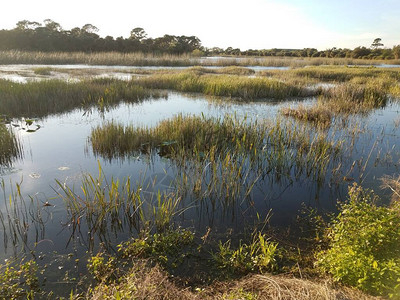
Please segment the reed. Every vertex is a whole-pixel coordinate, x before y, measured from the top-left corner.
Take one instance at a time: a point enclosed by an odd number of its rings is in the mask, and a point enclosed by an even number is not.
[[[99,163],[99,173],[96,178],[90,174],[83,174],[79,191],[57,180],[58,190],[58,196],[64,201],[68,215],[68,225],[72,227],[71,239],[76,235],[81,235],[81,228],[88,232],[87,239],[89,249],[93,249],[95,237],[100,237],[101,240],[106,241],[109,233],[113,232],[117,233],[126,230],[134,234],[153,231],[162,232],[170,228],[174,224],[173,220],[175,215],[182,213],[180,205],[181,198],[173,193],[166,193],[155,190],[150,184],[145,186],[142,181],[133,185],[129,177],[122,180],[112,178],[108,180],[103,172]]]
[[[22,195],[21,190],[22,181],[14,185],[10,184],[8,187],[3,178],[0,182],[0,188],[2,192],[2,196],[4,201],[4,205],[0,211],[0,223],[4,244],[3,244],[5,253],[8,249],[9,244],[11,244],[11,249],[15,252],[20,251],[25,252],[32,251],[37,243],[45,238],[46,224],[50,217],[50,213],[47,205],[44,205],[35,197],[30,196],[26,198]]]
[[[301,87],[285,83],[281,81],[265,78],[253,78],[237,76],[221,75],[202,75],[195,71],[184,71],[184,72],[173,74],[157,74],[147,77],[139,78],[136,83],[146,88],[163,89],[170,89],[185,92],[189,92],[202,93],[207,95],[216,96],[232,97],[242,100],[270,98],[283,99],[289,97],[299,97],[312,95],[312,91]]]
[[[57,80],[49,80],[37,82],[29,82],[25,84],[17,83],[5,80],[0,80],[0,114],[3,114],[14,117],[44,117],[53,114],[65,113],[74,109],[88,109],[93,106],[97,106],[100,110],[104,110],[114,106],[122,102],[139,102],[152,97],[161,97],[162,95],[157,92],[152,92],[132,83],[120,80],[106,79],[90,79],[78,82],[68,82]]]
[[[13,162],[14,161],[22,157],[22,146],[14,132],[10,129],[4,124],[0,122],[0,171],[2,167],[11,167]]]
[[[220,203],[227,207],[231,207],[235,203],[246,200],[252,193],[254,186],[271,177],[277,180],[284,178],[296,179],[302,176],[323,181],[328,167],[339,155],[341,147],[341,141],[335,142],[322,133],[312,133],[309,128],[291,123],[283,123],[279,120],[275,122],[255,122],[245,119],[240,119],[234,116],[226,116],[222,119],[179,115],[171,119],[163,121],[153,128],[148,128],[118,125],[112,122],[93,129],[88,142],[91,146],[95,155],[100,155],[110,160],[115,159],[123,159],[140,154],[158,155],[170,158],[177,167],[177,177],[174,183],[180,195],[190,195],[193,200],[211,200],[211,206]]]
[[[99,52],[92,53],[76,52],[53,52],[17,51],[0,51],[0,64],[78,64],[101,65],[116,65],[139,66],[192,66],[196,65],[213,66],[263,66],[286,67],[297,67],[327,65],[368,65],[391,64],[398,64],[398,60],[373,60],[342,58],[311,58],[289,57],[219,57],[210,59],[206,58],[201,58],[188,54],[179,55],[142,53]]]

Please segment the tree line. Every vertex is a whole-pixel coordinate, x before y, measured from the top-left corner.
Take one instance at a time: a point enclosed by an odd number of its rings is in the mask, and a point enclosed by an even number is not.
[[[100,30],[95,26],[89,23],[81,27],[75,27],[69,30],[64,30],[60,24],[50,19],[46,19],[41,23],[27,20],[19,21],[12,30],[0,30],[0,50],[42,51],[47,52],[55,51],[70,52],[80,51],[85,52],[107,52],[111,51],[122,52],[142,52],[146,53],[175,54],[191,53],[197,55],[224,55],[247,56],[270,56],[348,58],[383,59],[400,59],[400,45],[389,48],[385,48],[380,38],[375,39],[369,47],[360,46],[353,49],[335,47],[320,51],[314,48],[294,49],[269,49],[255,50],[251,49],[243,51],[238,48],[229,47],[225,49],[217,47],[209,48],[203,47],[199,38],[195,36],[178,36],[166,34],[162,37],[152,38],[148,37],[144,29],[139,27],[132,29],[128,38],[120,37],[115,38],[111,36],[101,37],[96,33]]]

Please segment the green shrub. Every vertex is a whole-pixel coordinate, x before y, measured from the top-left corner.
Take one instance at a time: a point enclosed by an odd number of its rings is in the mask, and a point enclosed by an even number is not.
[[[329,229],[329,249],[321,252],[317,255],[317,264],[323,270],[331,274],[334,279],[355,287],[372,294],[392,297],[400,300],[400,213],[398,206],[386,207],[376,205],[377,197],[371,191],[367,191],[355,184],[349,189],[349,202],[340,206],[340,213],[333,221],[332,225]]]

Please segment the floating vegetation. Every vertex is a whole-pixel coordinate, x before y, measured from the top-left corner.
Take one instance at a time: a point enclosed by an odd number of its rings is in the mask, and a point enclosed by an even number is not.
[[[78,82],[68,82],[57,80],[51,80],[36,82],[30,82],[23,84],[0,79],[0,114],[7,115],[13,117],[44,117],[52,114],[65,113],[77,108],[88,110],[92,107],[96,107],[102,112],[122,102],[131,102],[136,103],[151,98],[165,97],[160,92],[152,92],[131,82],[113,79],[94,79]]]

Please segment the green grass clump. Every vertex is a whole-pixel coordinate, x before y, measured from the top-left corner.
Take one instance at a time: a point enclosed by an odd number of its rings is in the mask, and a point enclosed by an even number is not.
[[[15,135],[11,130],[7,128],[5,124],[0,123],[0,167],[10,167],[12,163],[15,159],[20,158],[22,154],[22,149],[18,139]]]
[[[57,80],[49,80],[37,82],[29,82],[24,84],[11,82],[6,80],[0,80],[0,114],[4,114],[13,117],[44,117],[51,114],[64,113],[77,108],[88,109],[93,106],[97,106],[101,111],[118,104],[123,101],[128,102],[138,102],[151,97],[159,97],[161,94],[151,92],[137,85],[120,80],[110,79],[94,79],[77,82],[68,82]]]
[[[349,190],[349,202],[341,205],[339,214],[333,221],[332,225],[329,229],[329,249],[318,253],[318,265],[322,270],[331,274],[335,280],[358,288],[374,295],[388,296],[396,299],[400,298],[400,211],[398,203],[391,207],[377,206],[377,198],[372,192],[366,191],[354,184]]]
[[[294,85],[287,84],[281,81],[265,78],[250,78],[242,76],[217,75],[203,75],[195,71],[185,71],[180,73],[170,74],[157,74],[147,77],[139,78],[136,82],[141,85],[148,88],[165,89],[170,89],[185,92],[192,92],[201,93],[212,96],[232,97],[244,100],[270,98],[283,99],[289,97],[297,97],[310,95],[310,91]]]
[[[275,270],[277,267],[277,258],[279,254],[278,244],[274,242],[270,242],[260,233],[254,236],[253,240],[250,244],[240,243],[237,249],[231,249],[231,241],[224,243],[220,242],[218,251],[212,254],[212,259],[213,263],[222,274],[226,276],[230,276],[236,274],[246,274],[250,272],[258,272],[262,273]]]

